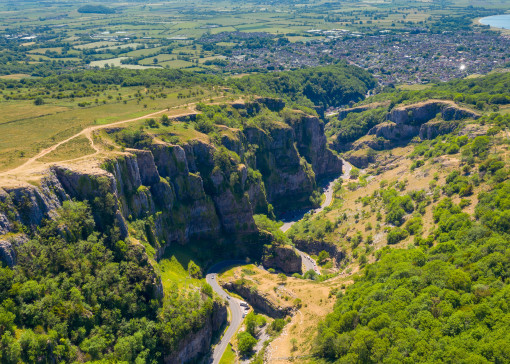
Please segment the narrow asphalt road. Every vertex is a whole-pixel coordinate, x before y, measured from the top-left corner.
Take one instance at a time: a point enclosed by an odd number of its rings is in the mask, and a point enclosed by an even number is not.
[[[342,159],[343,165],[343,174],[339,177],[329,182],[329,183],[324,190],[325,198],[321,206],[316,209],[309,210],[312,214],[322,212],[326,207],[330,206],[333,200],[334,187],[336,183],[340,178],[345,180],[350,178],[350,173],[352,169],[352,165],[346,161]],[[279,228],[284,232],[288,231],[294,224],[302,219],[304,215],[307,211],[300,211],[295,214],[285,219],[283,225]]]
[[[217,281],[217,274],[227,267],[234,265],[246,264],[246,261],[236,260],[224,261],[216,264],[210,268],[206,276],[206,282],[211,285],[212,289],[221,297],[228,300],[231,313],[231,321],[227,330],[214,349],[209,361],[210,364],[218,364],[229,343],[241,325],[243,320],[243,309],[240,305],[241,301],[231,296],[225,291],[221,287]],[[315,214],[322,211],[328,206],[333,202],[333,190],[335,184],[339,178],[349,179],[352,165],[343,160],[344,172],[340,177],[330,182],[324,191],[326,198],[319,208],[312,210]],[[313,270],[320,275],[320,271],[315,262],[310,256],[297,249],[295,250],[301,255],[306,271]],[[280,229],[285,232],[294,224],[300,220],[304,214],[297,214],[284,223]]]
[[[345,180],[350,178],[350,174],[352,169],[352,165],[346,161],[342,159],[343,167],[343,174],[339,177],[329,182],[324,191],[325,197],[323,202],[319,208],[310,211],[315,214],[323,211],[326,207],[330,206],[333,200],[334,187],[336,183],[340,178]],[[310,256],[296,248],[296,250],[302,258],[303,264],[305,268],[305,272],[311,270],[315,271],[316,273],[320,275],[320,270],[314,260]],[[281,231],[285,232],[289,230],[294,224],[301,220],[305,213],[301,212],[294,215],[284,221],[284,224],[280,228]]]
[[[246,261],[231,260],[233,261],[226,261],[216,264],[210,268],[206,276],[206,281],[219,296],[228,300],[231,313],[231,321],[227,330],[216,346],[210,358],[209,363],[218,364],[229,343],[239,328],[243,320],[243,310],[240,304],[241,301],[231,296],[225,291],[221,287],[217,281],[217,274],[229,266],[240,264],[246,264]]]

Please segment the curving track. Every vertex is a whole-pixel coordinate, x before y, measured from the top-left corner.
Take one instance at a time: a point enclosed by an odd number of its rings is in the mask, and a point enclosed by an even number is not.
[[[231,313],[231,321],[227,330],[216,346],[210,358],[209,363],[218,364],[229,343],[241,325],[243,318],[243,311],[240,304],[241,301],[231,296],[221,288],[217,281],[217,274],[229,266],[240,264],[246,264],[246,261],[233,260],[231,261],[226,261],[216,264],[210,268],[206,276],[207,283],[210,284],[214,291],[221,297],[228,300]]]
[[[310,211],[313,213],[319,213],[323,211],[326,207],[330,206],[333,200],[334,186],[339,179],[343,179],[345,180],[350,178],[350,173],[352,169],[352,165],[346,161],[342,159],[343,166],[345,167],[342,175],[339,177],[331,181],[326,187],[324,191],[325,197],[324,201],[319,208]],[[301,257],[306,271],[313,270],[320,275],[320,271],[315,261],[307,254],[301,251],[296,248],[296,250]],[[300,214],[293,217],[288,220],[279,228],[284,232],[288,231],[294,224],[301,220],[301,219],[304,214]]]

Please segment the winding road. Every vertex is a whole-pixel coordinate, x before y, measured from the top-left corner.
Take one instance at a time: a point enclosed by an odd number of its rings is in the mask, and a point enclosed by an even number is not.
[[[339,177],[331,181],[327,185],[324,190],[325,198],[321,206],[315,209],[309,211],[313,214],[322,212],[326,207],[330,206],[333,200],[334,188],[336,182],[340,179],[349,179],[352,168],[351,164],[344,160],[342,160],[343,170],[343,174]],[[295,248],[298,253],[302,258],[302,261],[305,268],[305,272],[312,270],[316,272],[319,276],[321,274],[319,269],[315,261],[307,254]],[[304,214],[301,212],[284,220],[284,224],[280,228],[281,231],[285,232],[289,230],[292,226],[303,218]]]
[[[206,281],[219,296],[229,301],[229,306],[231,313],[231,321],[227,330],[214,348],[209,361],[210,364],[218,364],[229,343],[238,330],[242,323],[243,319],[243,310],[241,306],[241,301],[236,298],[231,296],[225,291],[221,287],[217,281],[217,274],[226,268],[235,265],[247,264],[241,260],[230,260],[221,262],[216,264],[209,269],[206,277]],[[342,160],[344,168],[343,174],[339,177],[329,182],[324,191],[326,198],[319,208],[311,211],[314,213],[319,213],[332,204],[335,183],[340,179],[349,179],[352,165],[344,160]],[[297,253],[302,257],[302,261],[306,271],[313,270],[320,275],[320,271],[315,262],[310,256],[296,248]],[[294,216],[285,222],[280,229],[285,233],[294,224],[300,220],[304,216],[299,214]]]
[[[240,327],[243,320],[243,310],[240,304],[242,302],[236,298],[231,296],[225,291],[221,287],[217,281],[217,274],[229,266],[240,264],[246,264],[246,261],[233,260],[231,261],[225,261],[212,266],[209,270],[206,276],[206,281],[220,297],[228,300],[231,313],[231,321],[227,330],[214,349],[209,361],[209,363],[218,364],[229,343]]]
[[[300,211],[293,215],[286,218],[282,220],[284,223],[280,228],[281,231],[285,232],[289,230],[293,225],[302,219],[305,214],[309,212],[313,214],[322,212],[326,207],[330,206],[333,200],[334,187],[336,183],[339,179],[350,179],[350,173],[352,169],[352,165],[343,159],[341,164],[345,167],[342,175],[334,180],[330,181],[324,190],[325,198],[321,206],[315,209],[304,211]]]

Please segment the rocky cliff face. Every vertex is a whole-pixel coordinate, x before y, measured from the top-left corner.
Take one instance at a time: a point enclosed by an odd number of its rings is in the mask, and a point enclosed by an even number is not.
[[[330,257],[334,260],[335,265],[339,265],[341,261],[345,258],[345,254],[338,246],[322,241],[317,241],[313,240],[307,241],[298,239],[294,239],[293,241],[297,248],[309,254],[318,255],[321,251],[325,251],[329,253]]]
[[[266,247],[263,254],[262,263],[265,268],[271,268],[278,269],[282,271],[287,274],[297,273],[301,273],[302,259],[300,255],[294,250],[292,246],[272,246],[270,247]]]
[[[396,108],[391,111],[388,116],[388,120],[397,124],[414,125],[419,126],[435,118],[439,114],[441,114],[442,119],[448,121],[455,120],[459,120],[467,118],[478,118],[479,115],[468,109],[463,108],[450,101],[440,100],[430,100],[428,101],[419,103]]]
[[[229,291],[237,294],[244,298],[247,302],[257,310],[273,318],[283,318],[293,313],[295,307],[287,306],[281,306],[271,300],[267,294],[261,293],[251,286],[240,284],[236,282],[228,282],[223,284],[223,288]]]
[[[289,209],[293,207],[310,205],[309,198],[315,189],[316,185],[315,176],[311,167],[300,155],[294,143],[295,140],[292,128],[286,125],[280,125],[267,131],[253,127],[248,127],[244,129],[244,134],[249,144],[255,146],[255,156],[254,167],[261,172],[264,182],[268,201],[273,204],[277,211],[282,210]]]
[[[311,165],[317,179],[319,179],[330,176],[338,176],[342,169],[342,165],[341,161],[327,146],[327,139],[324,132],[324,125],[317,117],[302,115],[301,117],[291,121],[290,124],[294,132],[297,147],[299,152],[307,161]]]
[[[141,221],[147,242],[155,248],[157,258],[162,255],[166,247],[172,244],[185,244],[194,240],[220,241],[232,256],[251,253],[255,248],[260,255],[263,244],[271,242],[257,230],[253,217],[254,213],[267,213],[271,202],[280,210],[310,205],[309,198],[316,187],[316,179],[341,172],[341,161],[326,146],[324,127],[319,119],[303,115],[289,123],[275,123],[269,128],[246,127],[243,131],[231,129],[221,139],[222,145],[243,157],[241,161],[231,156],[226,170],[215,158],[222,148],[195,139],[181,146],[157,141],[144,150],[126,148],[124,152],[114,154],[101,161],[94,160],[89,163],[55,165],[44,172],[44,177],[33,184],[17,182],[0,187],[0,259],[10,266],[16,265],[16,248],[25,242],[44,220],[53,218],[64,202],[73,199],[89,202],[98,229],[117,239],[125,239]],[[164,360],[169,363],[189,361],[201,354],[209,347],[212,334],[225,319],[224,307],[219,309],[199,331],[191,334],[177,350]],[[288,272],[300,271],[301,257],[278,248],[270,263]],[[278,316],[285,316],[290,309],[268,306],[268,312]],[[284,104],[274,100],[264,100],[272,110],[280,111]],[[155,296],[161,295],[161,282],[155,285]],[[257,300],[264,307],[263,299]]]
[[[164,360],[165,364],[180,364],[190,362],[198,358],[202,357],[209,352],[214,333],[218,332],[227,320],[227,310],[225,305],[216,303],[215,301],[212,315],[207,320],[204,326],[198,331],[190,334],[182,341],[180,346],[171,354],[165,357]]]
[[[317,185],[317,180],[327,177],[337,176],[341,173],[342,167],[341,159],[332,152],[327,146],[327,141],[324,131],[324,124],[318,118],[296,111],[292,117],[287,122],[274,123],[264,129],[253,126],[245,127],[242,132],[237,130],[235,138],[227,136],[222,136],[222,143],[225,147],[243,157],[250,168],[257,170],[262,174],[267,201],[272,204],[277,212],[281,212],[295,208],[311,207],[310,198]],[[255,112],[260,109],[262,103],[273,111],[280,111],[285,105],[282,100],[266,99],[259,99],[255,103],[233,105],[239,109],[243,109],[249,114]],[[250,192],[250,200],[254,202],[254,197],[261,194],[259,190]],[[263,206],[265,203],[251,203],[255,206]]]
[[[440,134],[448,133],[454,130],[458,125],[457,121],[468,118],[478,119],[479,115],[472,111],[458,106],[453,102],[438,100],[429,100],[429,101],[396,108],[391,111],[388,115],[388,122],[377,125],[368,132],[369,135],[374,135],[393,141],[409,139],[418,136],[425,138],[433,138]],[[439,115],[441,116],[441,120],[435,119]]]

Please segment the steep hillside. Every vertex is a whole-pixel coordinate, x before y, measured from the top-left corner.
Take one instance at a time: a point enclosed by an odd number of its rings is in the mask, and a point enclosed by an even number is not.
[[[65,361],[84,359],[120,359],[129,361],[157,358],[169,363],[193,360],[207,353],[213,336],[226,321],[225,304],[213,296],[209,286],[201,280],[201,269],[219,259],[250,256],[261,260],[263,245],[272,243],[271,233],[259,231],[254,219],[256,213],[272,215],[290,208],[312,206],[317,203],[317,179],[339,174],[342,167],[341,160],[327,148],[323,123],[316,117],[283,108],[285,104],[278,100],[262,99],[244,104],[210,106],[200,105],[202,113],[175,120],[167,118],[134,121],[122,127],[100,129],[93,133],[94,147],[104,151],[101,157],[52,164],[29,183],[6,178],[0,194],[0,254],[7,267],[2,271],[6,278],[3,302],[16,302],[15,307],[2,305],[8,318],[7,335],[2,354],[12,347],[19,351],[9,354],[28,362],[33,354],[51,361],[57,354],[46,345],[61,347],[56,342],[65,343],[57,356]],[[180,246],[187,246],[189,255],[198,243],[202,248],[194,257],[200,265],[175,261]],[[60,299],[51,298],[56,295],[67,295],[67,289],[52,292],[51,285],[69,281],[76,295]],[[37,307],[44,312],[57,312],[53,316],[39,319],[33,310]],[[113,295],[100,296],[84,286],[104,291],[108,285]],[[97,266],[93,256],[98,248],[105,260]],[[221,115],[237,115],[224,120],[236,124],[229,127],[221,124]],[[174,277],[180,269],[191,281]],[[37,342],[37,346],[32,355],[25,347]],[[105,339],[104,330],[117,339]],[[122,314],[109,319],[116,309]],[[74,307],[67,314],[61,307]],[[22,337],[11,336],[19,329]],[[278,260],[266,263],[278,267]],[[67,321],[71,322],[66,330],[61,328]],[[42,263],[46,268],[35,268]],[[131,282],[122,287],[124,280]]]
[[[352,109],[326,128],[330,132],[332,144],[345,151],[344,157],[364,170],[353,169],[350,179],[336,185],[335,202],[321,214],[308,216],[290,230],[289,236],[300,249],[317,255],[324,274],[334,277],[327,282],[338,292],[334,311],[320,324],[313,346],[306,351],[322,361],[375,363],[384,362],[507,362],[510,358],[508,348],[508,278],[509,256],[506,193],[509,187],[510,165],[508,150],[508,129],[510,120],[505,102],[495,114],[489,104],[475,111],[447,100],[436,100],[392,106],[390,111],[380,106],[381,96],[377,96],[379,104],[361,110]],[[364,126],[356,130],[354,120],[360,120]],[[470,89],[458,95],[458,99],[470,95]],[[473,86],[482,85],[482,81],[476,81]]]

